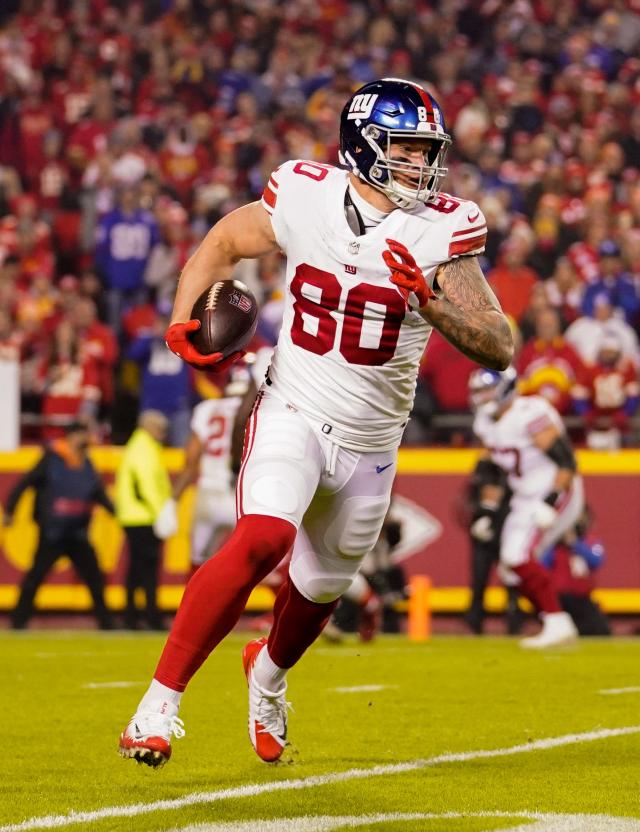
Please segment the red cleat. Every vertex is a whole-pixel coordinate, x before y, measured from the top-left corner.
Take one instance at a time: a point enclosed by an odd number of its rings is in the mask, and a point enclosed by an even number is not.
[[[152,767],[161,766],[169,760],[172,751],[170,738],[172,733],[177,739],[183,737],[185,733],[182,720],[177,717],[177,707],[162,702],[163,711],[150,709],[136,712],[119,738],[119,752],[123,757],[134,759],[139,763],[143,763]],[[159,709],[162,704],[158,703]]]
[[[287,743],[287,710],[289,706],[285,699],[286,685],[278,692],[270,692],[260,687],[254,679],[252,671],[259,652],[266,648],[267,638],[263,637],[248,643],[243,650],[242,659],[249,692],[249,714],[248,727],[250,739],[255,751],[261,759],[267,762],[275,762],[280,758]]]

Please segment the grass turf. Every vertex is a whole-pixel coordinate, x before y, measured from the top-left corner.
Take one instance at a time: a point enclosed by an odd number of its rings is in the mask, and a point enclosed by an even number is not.
[[[0,828],[35,817],[176,798],[194,793],[288,780],[433,757],[444,753],[503,748],[561,735],[640,725],[639,694],[602,695],[599,690],[640,686],[640,640],[584,640],[574,647],[538,653],[522,651],[512,639],[438,637],[423,645],[387,636],[369,645],[315,646],[290,675],[289,696],[295,709],[290,718],[288,762],[269,767],[254,756],[246,734],[246,689],[239,654],[246,637],[232,635],[223,643],[192,682],[181,709],[188,735],[175,743],[172,761],[158,772],[116,756],[117,737],[136,704],[155,665],[163,639],[153,635],[7,632],[0,635],[1,666],[0,707],[4,752],[0,759]],[[326,815],[363,815],[394,812],[467,813],[505,811],[602,814],[640,818],[640,733],[507,756],[452,762],[401,773],[396,772],[295,790],[289,789],[125,817],[109,817],[55,828],[99,831],[182,829],[193,823],[247,821],[246,830],[261,830],[260,820]],[[358,829],[470,832],[519,827],[525,819],[469,817],[371,823]],[[334,688],[381,684],[378,691],[336,692]],[[589,832],[607,828],[596,821],[583,826]],[[99,687],[111,682],[133,682],[132,687]],[[299,820],[290,829],[315,828]]]

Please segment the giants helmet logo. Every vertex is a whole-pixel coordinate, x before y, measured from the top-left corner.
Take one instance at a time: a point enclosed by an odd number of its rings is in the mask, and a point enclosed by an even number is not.
[[[361,119],[365,119],[369,117],[378,98],[378,94],[358,94],[354,96],[349,108],[347,116],[347,120]]]

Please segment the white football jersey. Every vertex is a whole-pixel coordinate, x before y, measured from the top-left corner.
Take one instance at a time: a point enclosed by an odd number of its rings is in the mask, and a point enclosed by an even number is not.
[[[265,381],[272,359],[274,348],[272,346],[259,348],[256,352],[255,359],[250,368],[250,375],[255,387],[259,390]]]
[[[272,174],[261,202],[270,215],[277,242],[287,257],[286,291],[283,323],[269,372],[270,392],[326,427],[336,443],[354,451],[367,451],[397,448],[413,402],[418,368],[431,328],[417,311],[408,310],[400,291],[389,281],[390,271],[381,257],[391,238],[407,246],[431,286],[438,266],[462,254],[482,253],[486,236],[486,222],[477,204],[442,194],[410,211],[394,210],[368,234],[357,237],[349,227],[343,206],[349,175],[347,171],[308,161],[289,161]]]
[[[480,409],[474,419],[473,430],[490,453],[492,461],[507,473],[509,486],[516,496],[542,499],[553,489],[558,468],[548,455],[535,445],[532,436],[545,428],[552,426],[564,434],[564,427],[561,417],[552,405],[542,396],[517,396],[508,410],[496,421]]]
[[[231,440],[235,416],[241,401],[241,397],[234,396],[204,400],[194,408],[191,421],[191,429],[201,442],[203,448],[198,479],[198,487],[224,492],[231,487],[230,455],[231,451]]]

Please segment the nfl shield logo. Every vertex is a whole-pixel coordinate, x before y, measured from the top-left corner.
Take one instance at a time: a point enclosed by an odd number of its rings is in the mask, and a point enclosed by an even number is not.
[[[229,297],[229,303],[237,307],[242,311],[246,313],[251,310],[251,303],[250,299],[243,295],[238,292],[233,292]]]

